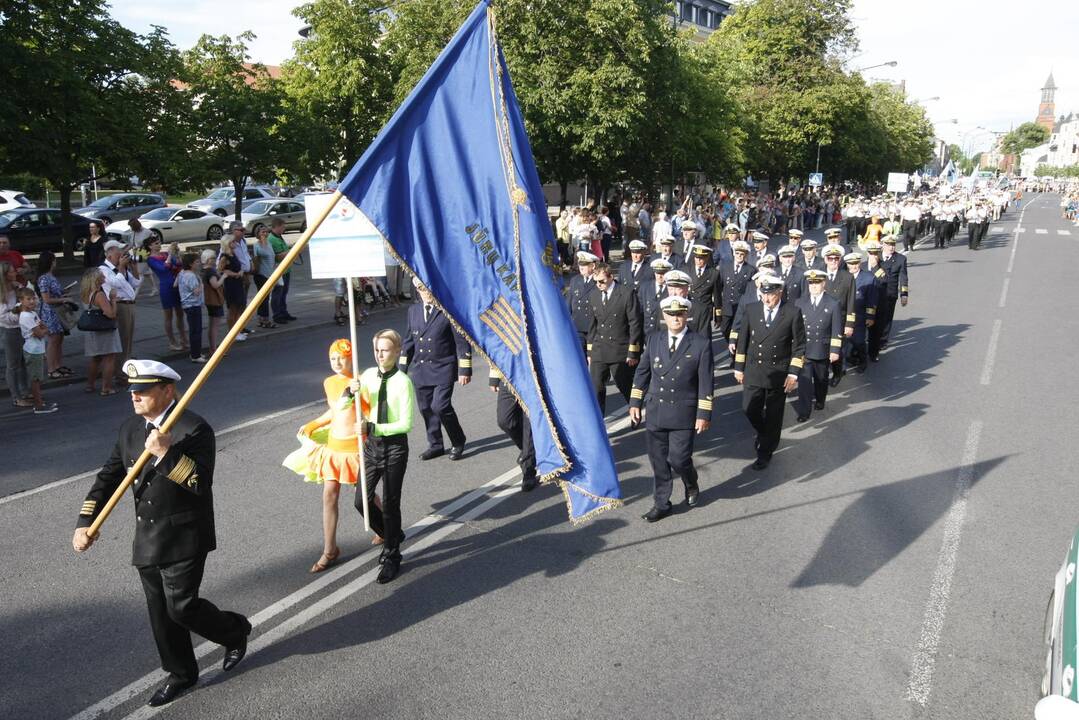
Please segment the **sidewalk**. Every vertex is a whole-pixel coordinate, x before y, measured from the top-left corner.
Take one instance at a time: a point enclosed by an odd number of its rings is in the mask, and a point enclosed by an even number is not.
[[[255,316],[246,326],[256,332],[250,333],[247,343],[261,343],[278,335],[334,324],[334,293],[332,280],[311,280],[310,265],[294,265],[288,299],[289,312],[299,319],[272,329],[258,328]],[[145,279],[141,287],[136,302],[136,311],[133,356],[186,366],[190,365],[186,351],[176,352],[169,350],[162,311],[157,293],[151,280]],[[43,384],[44,389],[85,382],[89,359],[85,357],[83,332],[73,328],[64,340],[62,364],[74,370],[74,376],[53,380],[47,379]],[[79,279],[81,272],[60,270],[57,276],[63,286]],[[0,356],[0,397],[11,397],[3,371],[2,356]],[[207,319],[204,314],[203,342],[206,342]],[[254,296],[255,289],[252,284],[248,299]],[[383,311],[376,308],[372,313],[377,314]],[[222,327],[221,338],[227,329]],[[72,293],[76,293],[78,288],[72,288]]]

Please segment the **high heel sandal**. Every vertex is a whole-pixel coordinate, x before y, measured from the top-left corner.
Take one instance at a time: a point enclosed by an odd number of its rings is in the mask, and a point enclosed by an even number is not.
[[[259,327],[267,329],[272,329],[278,327],[277,323],[271,321],[267,321],[259,320],[258,325]]]
[[[323,553],[315,564],[310,568],[310,573],[314,574],[323,572],[333,565],[340,556],[341,552],[339,547],[332,553]]]

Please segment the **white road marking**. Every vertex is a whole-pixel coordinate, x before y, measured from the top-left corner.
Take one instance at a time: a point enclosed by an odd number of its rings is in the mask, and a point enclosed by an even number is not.
[[[1026,228],[1020,227],[1016,227],[1015,232],[1018,233],[1026,232]]]
[[[1048,230],[1043,228],[1036,228],[1035,233],[1040,235],[1044,235],[1048,234]]]
[[[998,307],[1003,309],[1005,306],[1008,291],[1010,282],[1010,278],[1005,277],[1004,281]]]
[[[951,506],[945,521],[943,539],[932,581],[921,632],[914,654],[910,679],[907,692],[907,699],[924,707],[928,702],[931,691],[935,661],[946,615],[952,581],[956,568],[960,538],[964,522],[983,421],[975,420],[970,424],[960,467],[957,475]]]
[[[980,381],[980,385],[989,385],[990,383],[995,361],[1002,323],[1002,319],[995,320],[984,363]]]
[[[508,487],[501,487],[520,474],[520,469],[515,467],[410,526],[406,531],[406,541],[435,523],[450,520],[446,525],[414,544],[402,548],[402,554],[406,557],[428,547],[484,513],[517,491],[518,483]],[[249,644],[248,654],[264,648],[319,614],[339,603],[374,580],[378,571],[376,567],[258,637],[253,636]],[[317,579],[248,618],[254,629],[360,568],[376,555],[376,549],[370,549],[353,559],[323,574]],[[116,708],[164,681],[166,673],[158,668],[73,716],[70,720],[91,720]],[[458,518],[449,518],[452,513],[470,504],[493,489],[499,489],[495,494]],[[217,644],[206,641],[194,648],[196,658],[202,658],[219,648]],[[630,424],[627,415],[607,426],[608,433],[618,432]],[[219,667],[200,672],[200,682],[204,683],[221,671]],[[128,717],[149,717],[157,712],[153,709],[145,706]]]
[[[2,505],[81,480],[89,479],[97,474],[98,468],[64,478],[38,487],[16,492],[0,498],[0,505]],[[302,404],[294,407],[260,416],[226,428],[215,433],[218,438],[283,416],[319,405],[324,404],[325,400],[320,400]]]
[[[1070,236],[1071,234],[1070,230],[1062,229],[1058,229],[1057,234],[1061,236]]]

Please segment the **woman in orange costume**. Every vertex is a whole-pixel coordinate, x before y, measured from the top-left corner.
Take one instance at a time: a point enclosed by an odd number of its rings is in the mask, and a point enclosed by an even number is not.
[[[352,345],[347,339],[334,340],[329,349],[329,362],[334,374],[323,381],[328,410],[301,428],[298,435],[302,446],[285,458],[283,465],[304,477],[307,482],[323,483],[323,520],[324,544],[322,556],[310,569],[311,574],[322,572],[335,563],[341,553],[336,540],[338,520],[338,501],[341,484],[355,485],[359,477],[359,463],[354,396],[350,388],[352,381]],[[383,540],[376,535],[374,543],[378,544]]]

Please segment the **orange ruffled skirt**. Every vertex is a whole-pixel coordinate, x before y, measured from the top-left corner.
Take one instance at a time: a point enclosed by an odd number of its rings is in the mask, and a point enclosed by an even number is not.
[[[357,484],[359,476],[358,446],[356,437],[340,438],[330,436],[328,428],[320,428],[312,433],[310,437],[299,434],[300,447],[285,458],[282,465],[303,477],[307,482],[320,483],[331,481],[349,485]]]

